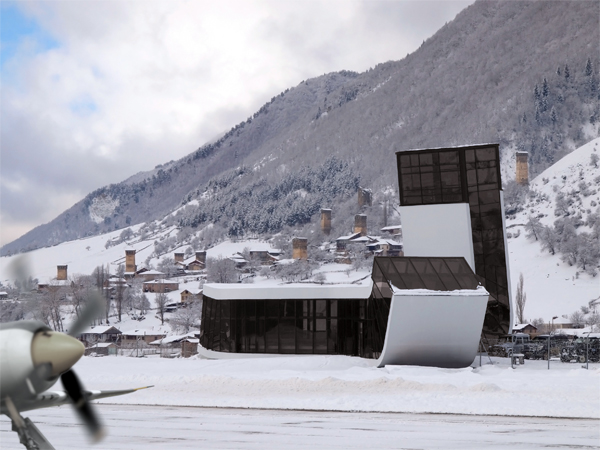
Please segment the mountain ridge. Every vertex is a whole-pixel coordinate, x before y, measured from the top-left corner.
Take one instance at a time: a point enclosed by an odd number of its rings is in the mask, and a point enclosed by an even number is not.
[[[217,140],[206,144],[179,160],[167,163],[148,174],[98,189],[50,222],[35,229],[0,249],[3,255],[31,249],[155,220],[176,209],[191,192],[204,189],[211,180],[244,165],[262,173],[268,182],[276,183],[299,167],[317,167],[327,157],[336,157],[349,163],[359,175],[360,183],[379,193],[397,188],[393,152],[413,148],[500,142],[504,161],[516,150],[530,151],[532,173],[538,173],[584,142],[598,135],[598,55],[600,3],[594,2],[498,2],[478,1],[464,10],[404,59],[382,63],[363,73],[341,71],[306,80],[274,97],[244,122],[237,124]],[[335,203],[348,202],[348,197],[335,197]],[[356,212],[347,207],[345,221]],[[534,95],[546,85],[546,94]],[[588,60],[593,69],[587,76]]]

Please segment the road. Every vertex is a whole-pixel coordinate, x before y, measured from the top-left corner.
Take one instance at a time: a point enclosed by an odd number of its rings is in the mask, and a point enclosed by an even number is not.
[[[447,415],[443,414],[362,413],[201,408],[191,407],[112,405],[102,404],[97,407],[108,429],[108,436],[97,448],[116,450],[191,449],[250,449],[254,450],[275,449],[408,449],[532,449],[545,448],[600,449],[600,421],[592,419],[569,419]],[[64,406],[26,413],[36,424],[58,450],[86,448],[88,442],[70,408]],[[21,449],[16,433],[10,431],[10,421],[3,415],[0,424],[0,446],[2,450]]]

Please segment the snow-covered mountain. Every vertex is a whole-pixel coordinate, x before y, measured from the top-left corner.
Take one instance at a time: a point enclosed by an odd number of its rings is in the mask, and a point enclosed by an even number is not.
[[[598,136],[599,109],[598,104],[598,55],[600,3],[596,2],[546,1],[507,2],[503,1],[476,1],[404,59],[381,64],[363,73],[340,71],[307,80],[275,96],[247,120],[234,126],[216,141],[207,143],[178,161],[169,162],[148,173],[138,174],[123,182],[96,190],[51,222],[37,228],[2,248],[3,255],[105,233],[162,218],[187,202],[186,210],[174,223],[193,232],[210,222],[216,224],[214,234],[228,235],[277,233],[287,226],[300,226],[313,218],[318,208],[334,208],[334,228],[346,233],[349,220],[359,211],[354,200],[357,184],[374,192],[374,214],[382,215],[382,206],[390,199],[397,199],[394,152],[408,149],[499,142],[505,167],[509,167],[515,150],[529,151],[532,173],[538,173],[580,145]],[[210,211],[198,200],[212,192]],[[325,163],[336,169],[325,178],[320,172]],[[341,179],[347,181],[342,190],[335,184]],[[513,170],[503,171],[511,178]]]
[[[525,224],[530,216],[540,217],[549,227],[558,218],[554,216],[557,192],[569,192],[579,190],[581,201],[574,201],[570,208],[572,216],[582,215],[585,222],[600,202],[599,184],[595,180],[600,174],[600,170],[592,164],[594,154],[600,154],[600,137],[579,148],[533,179],[523,209],[507,220],[509,263],[513,296],[515,292],[520,273],[524,275],[527,301],[524,315],[530,320],[541,317],[547,322],[553,317],[572,313],[592,300],[600,298],[600,275],[594,276],[578,267],[563,261],[562,254],[558,251],[553,255],[532,237],[528,238]],[[75,240],[57,245],[28,252],[26,256],[31,267],[33,276],[44,282],[57,276],[57,265],[68,265],[69,275],[92,273],[95,268],[101,265],[108,265],[110,272],[114,274],[120,264],[124,263],[126,249],[136,249],[136,263],[141,267],[147,264],[155,266],[165,257],[173,257],[174,251],[199,250],[187,244],[180,246],[175,244],[162,254],[157,254],[156,249],[169,240],[176,242],[178,228],[174,225],[166,225],[168,220],[154,222],[152,226],[133,226],[129,235],[124,239],[121,231]],[[260,246],[262,250],[268,246],[278,248],[278,244],[255,240],[239,240],[235,242],[225,241],[209,249],[207,257],[229,257],[247,247]],[[364,278],[368,273],[363,269],[348,271],[349,266],[337,264],[327,264],[316,271],[326,271],[328,282],[347,283]],[[20,255],[0,257],[0,283],[10,284],[8,266]],[[276,284],[283,281],[257,276],[254,283]],[[181,285],[181,289],[199,289],[199,283],[195,280]],[[590,195],[581,195],[582,182],[589,189]],[[588,225],[581,225],[576,232],[592,231]],[[210,225],[198,233],[205,233],[212,229]],[[598,246],[598,237],[592,245]],[[555,193],[553,186],[560,186]],[[131,322],[130,327],[140,326]]]
[[[576,235],[588,233],[593,237],[586,245],[600,254],[600,242],[598,238],[600,214],[600,165],[594,155],[600,158],[600,139],[597,138],[566,156],[533,179],[530,184],[528,192],[523,191],[519,211],[507,218],[508,246],[510,254],[510,267],[513,292],[516,288],[520,273],[524,276],[527,299],[524,316],[530,320],[541,317],[547,321],[552,317],[571,313],[593,300],[600,300],[600,275],[592,276],[593,271],[598,272],[598,260],[585,270],[560,249],[561,241],[557,243],[554,256],[543,244],[543,229],[538,227],[538,239],[526,225],[537,218],[542,226],[554,228],[556,222],[572,222]]]

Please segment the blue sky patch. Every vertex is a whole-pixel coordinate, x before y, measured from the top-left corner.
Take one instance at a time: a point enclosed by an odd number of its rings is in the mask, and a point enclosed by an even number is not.
[[[34,52],[41,53],[59,46],[59,42],[46,30],[42,28],[34,18],[23,13],[17,2],[3,0],[0,4],[0,68],[4,67],[5,62],[14,57],[20,44],[26,39],[28,39],[35,43]]]
[[[74,100],[69,103],[69,110],[76,115],[86,117],[97,111],[97,105],[90,96],[84,95]]]

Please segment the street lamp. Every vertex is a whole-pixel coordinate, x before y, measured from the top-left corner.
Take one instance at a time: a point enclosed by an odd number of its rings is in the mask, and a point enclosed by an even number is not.
[[[558,318],[558,316],[554,316],[553,318],[552,316],[552,323],[551,330],[548,334],[547,343],[547,353],[548,367],[548,371],[550,368],[550,340],[553,330],[553,321]]]

